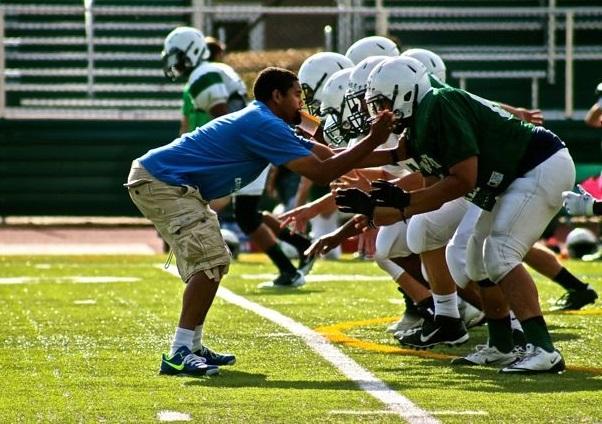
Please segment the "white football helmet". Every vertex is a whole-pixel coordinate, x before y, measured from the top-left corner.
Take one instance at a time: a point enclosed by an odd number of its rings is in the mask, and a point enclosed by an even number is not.
[[[181,76],[188,76],[196,66],[203,60],[208,58],[210,54],[202,32],[197,29],[190,27],[177,27],[168,34],[164,42],[164,48],[162,53],[163,69],[165,76],[174,82]]]
[[[323,89],[320,111],[321,116],[332,116],[332,120],[329,121],[329,125],[324,125],[324,133],[328,134],[328,137],[332,144],[337,146],[341,145],[357,135],[349,133],[352,129],[348,119],[349,113],[345,103],[345,94],[347,90],[350,76],[354,68],[347,68],[336,72],[329,77]]]
[[[313,115],[319,115],[321,98],[324,86],[328,78],[337,71],[355,66],[348,58],[340,54],[332,52],[321,52],[313,55],[306,59],[301,66],[298,73],[298,78],[304,94],[304,101],[309,112]]]
[[[446,78],[446,66],[440,56],[430,50],[418,48],[412,48],[414,49],[409,49],[403,52],[401,56],[406,56],[411,57],[419,61],[427,68],[428,72],[434,75],[438,79],[445,84]]]
[[[351,60],[355,64],[359,64],[364,59],[371,56],[385,56],[394,57],[399,56],[400,53],[395,42],[385,37],[379,36],[370,36],[361,39],[352,44],[345,53],[345,56]]]
[[[369,114],[364,102],[364,98],[367,87],[368,77],[370,73],[379,63],[388,58],[387,56],[371,56],[358,63],[353,69],[350,76],[348,89],[345,95],[345,99],[349,116],[349,121],[354,130],[358,135],[363,134],[368,132],[370,128],[369,122]]]
[[[368,86],[365,96],[365,100],[370,114],[373,119],[380,111],[387,109],[393,111],[395,122],[394,133],[401,133],[408,123],[408,119],[413,116],[414,110],[427,92],[431,90],[431,86],[428,76],[428,71],[424,65],[415,59],[403,56],[391,58],[381,62],[373,69],[368,78]]]

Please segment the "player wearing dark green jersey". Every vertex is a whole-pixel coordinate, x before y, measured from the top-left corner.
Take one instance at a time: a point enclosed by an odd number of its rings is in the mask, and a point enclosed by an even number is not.
[[[541,312],[534,282],[522,265],[524,256],[562,205],[561,192],[573,187],[575,175],[574,164],[563,143],[553,134],[542,128],[523,123],[504,111],[465,92],[448,88],[432,89],[426,74],[404,57],[384,61],[372,71],[366,99],[372,114],[389,108],[397,119],[395,129],[398,133],[407,128],[405,156],[414,158],[425,176],[437,177],[437,181],[427,188],[406,193],[391,184],[379,184],[371,194],[371,199],[378,207],[372,212],[376,223],[385,224],[439,208],[443,203],[464,196],[482,209],[468,244],[466,271],[473,281],[490,280],[499,285],[525,331],[528,351],[521,359],[503,368],[502,372],[556,372],[564,370],[564,359],[554,347]],[[425,344],[447,330],[445,320],[436,320],[433,325],[423,327],[416,336]],[[363,197],[355,193],[342,193],[338,200],[342,205],[358,204],[357,199]]]

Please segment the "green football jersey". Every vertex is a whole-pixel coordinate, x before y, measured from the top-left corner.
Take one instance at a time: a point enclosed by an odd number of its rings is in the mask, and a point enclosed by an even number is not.
[[[206,112],[195,108],[189,89],[188,83],[184,88],[182,100],[183,100],[182,109],[182,115],[186,116],[188,124],[188,131],[192,131],[210,121],[213,118]]]
[[[518,167],[532,138],[533,125],[521,121],[495,104],[464,91],[447,86],[439,89],[433,88],[423,99],[415,112],[414,121],[410,129],[409,152],[418,164],[423,174],[444,177],[448,175],[450,167],[472,156],[478,156],[478,172],[476,188],[466,198],[485,210],[491,210],[495,202],[495,197],[501,193],[517,178]]]

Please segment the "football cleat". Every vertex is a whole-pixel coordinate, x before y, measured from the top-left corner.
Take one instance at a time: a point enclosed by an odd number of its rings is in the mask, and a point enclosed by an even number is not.
[[[201,346],[199,350],[192,352],[199,357],[204,359],[207,365],[222,366],[227,365],[231,365],[235,364],[236,360],[235,355],[227,353],[218,353],[213,351],[205,346]]]
[[[500,352],[495,346],[483,345],[476,345],[475,351],[463,357],[456,358],[451,361],[452,364],[457,365],[502,365],[502,366],[510,364],[518,359],[522,351],[520,348],[516,348],[507,353]]]
[[[308,256],[306,255],[302,255],[299,262],[298,271],[300,271],[304,276],[309,274],[313,267],[317,259],[317,255]]]
[[[500,373],[515,374],[551,373],[562,373],[565,369],[565,363],[561,354],[556,349],[552,352],[548,352],[540,347],[537,347],[531,344],[527,344],[527,347],[522,356],[514,362],[499,371]]]
[[[458,302],[458,309],[461,317],[467,329],[468,329],[484,324],[486,321],[486,317],[484,312],[475,307],[469,303],[465,301]]]
[[[276,279],[270,282],[266,282],[262,283],[257,286],[259,288],[294,288],[299,287],[305,284],[305,279],[303,273],[298,270],[294,273],[290,274],[283,274],[279,275]]]
[[[398,338],[399,344],[417,349],[426,349],[431,348],[439,344],[445,344],[449,346],[456,346],[465,343],[469,338],[466,328],[463,322],[460,318],[454,318],[441,315],[437,315],[433,321],[425,320],[421,328],[409,332]]]
[[[208,376],[218,374],[219,370],[217,366],[207,364],[205,359],[193,354],[187,346],[182,346],[170,357],[164,354],[163,353],[160,369],[160,374],[175,375],[181,375],[202,376],[206,375]]]
[[[589,304],[594,304],[597,298],[598,298],[598,294],[588,285],[586,289],[580,290],[569,290],[556,302],[554,310],[578,310]]]
[[[421,316],[405,312],[401,318],[401,319],[393,323],[387,327],[386,332],[394,334],[401,332],[405,333],[410,330],[420,327],[422,325],[423,319]]]

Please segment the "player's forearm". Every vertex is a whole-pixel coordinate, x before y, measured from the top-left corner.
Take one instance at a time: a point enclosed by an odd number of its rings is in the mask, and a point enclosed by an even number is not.
[[[361,161],[373,151],[378,145],[372,138],[367,137],[352,148],[344,151],[322,161],[321,166],[321,173],[316,182],[323,184],[327,184],[353,169],[357,168],[366,167],[361,165]]]
[[[312,202],[308,205],[312,216],[315,216],[319,214],[328,213],[337,210],[336,204],[334,198],[331,193],[329,193]]]
[[[438,209],[445,203],[460,197],[464,196],[471,191],[473,187],[463,180],[455,176],[451,175],[436,183],[426,188],[411,192],[410,205],[404,209],[404,213],[408,218],[414,215],[427,212]]]

